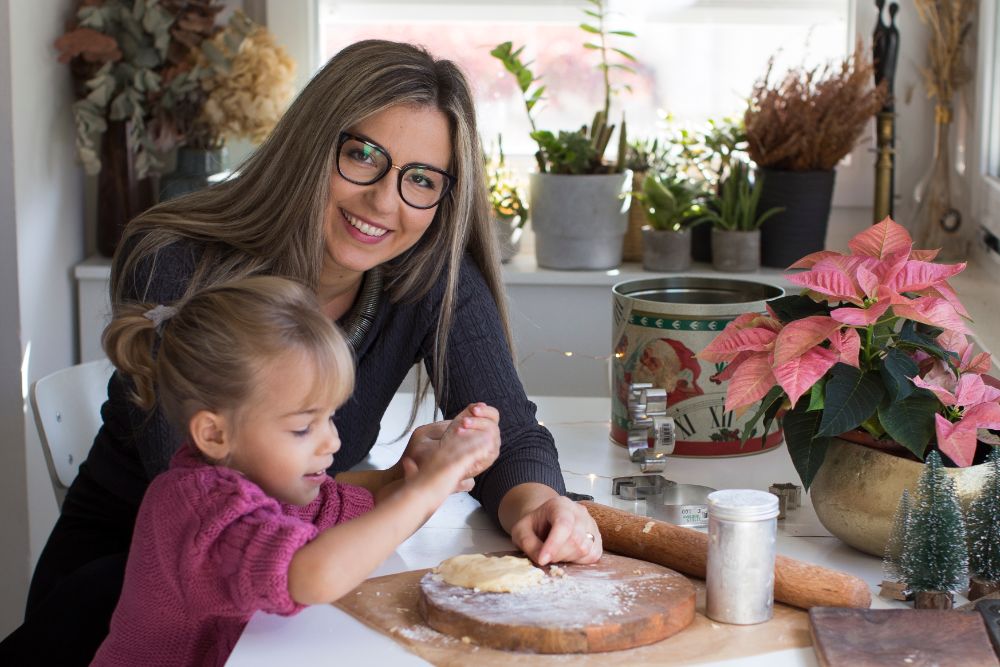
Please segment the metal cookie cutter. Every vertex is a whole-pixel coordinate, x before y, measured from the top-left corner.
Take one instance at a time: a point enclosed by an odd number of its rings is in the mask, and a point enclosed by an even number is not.
[[[672,417],[666,416],[667,402],[667,391],[647,383],[634,383],[629,386],[629,400],[628,400],[630,423],[627,446],[631,460],[639,464],[640,470],[645,473],[661,473],[666,467],[666,456],[673,452],[675,445],[675,425]]]
[[[636,505],[630,509],[637,514],[653,517],[676,525],[693,527],[706,526],[708,522],[707,496],[717,489],[698,485],[679,484],[660,475],[639,475],[614,478],[612,494],[621,501],[633,501]]]

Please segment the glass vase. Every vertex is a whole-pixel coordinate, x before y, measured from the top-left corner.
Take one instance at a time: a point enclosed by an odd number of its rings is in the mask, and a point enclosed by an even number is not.
[[[941,248],[938,259],[945,261],[964,260],[967,254],[967,238],[963,224],[963,216],[958,207],[958,174],[954,171],[952,151],[952,106],[948,104],[938,104],[935,110],[935,136],[933,157],[929,170],[915,188],[914,197],[916,204],[913,227],[914,248],[927,249]]]

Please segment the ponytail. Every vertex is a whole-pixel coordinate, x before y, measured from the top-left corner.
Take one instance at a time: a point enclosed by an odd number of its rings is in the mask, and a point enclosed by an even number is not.
[[[150,411],[156,406],[156,360],[154,356],[154,345],[157,335],[157,323],[145,315],[154,307],[147,304],[124,304],[117,309],[118,316],[106,327],[102,337],[102,343],[105,353],[116,368],[131,379],[133,386],[130,397],[142,410]]]

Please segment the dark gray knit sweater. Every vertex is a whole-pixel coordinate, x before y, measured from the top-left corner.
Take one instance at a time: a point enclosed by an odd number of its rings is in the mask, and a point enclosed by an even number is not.
[[[551,433],[537,423],[534,404],[528,400],[514,368],[494,301],[478,268],[469,257],[461,265],[455,313],[448,341],[446,404],[440,406],[445,418],[451,418],[471,402],[482,401],[499,409],[502,443],[498,459],[491,468],[478,477],[472,494],[495,519],[501,498],[515,485],[527,482],[539,482],[564,493],[564,486]],[[372,328],[357,351],[356,385],[352,397],[336,411],[335,420],[342,444],[330,471],[341,472],[362,461],[375,444],[386,408],[411,367],[421,361],[433,378],[433,336],[445,281],[444,273],[427,295],[414,303],[391,303],[383,293]],[[81,472],[136,508],[151,478],[165,470],[181,439],[158,412],[150,416],[140,411],[127,398],[127,384],[116,372],[109,384],[109,398],[102,408],[103,425]],[[156,259],[125,284],[126,300],[168,304],[182,296],[195,270],[195,246],[179,242],[160,252]],[[396,437],[398,433],[389,433],[384,440]]]

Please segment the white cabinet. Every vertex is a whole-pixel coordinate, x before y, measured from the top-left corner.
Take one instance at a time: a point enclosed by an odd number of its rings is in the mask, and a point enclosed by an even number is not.
[[[103,257],[91,257],[77,265],[73,270],[77,283],[78,307],[78,353],[80,362],[85,362],[105,357],[101,344],[102,333],[110,318],[109,283],[111,260]]]

